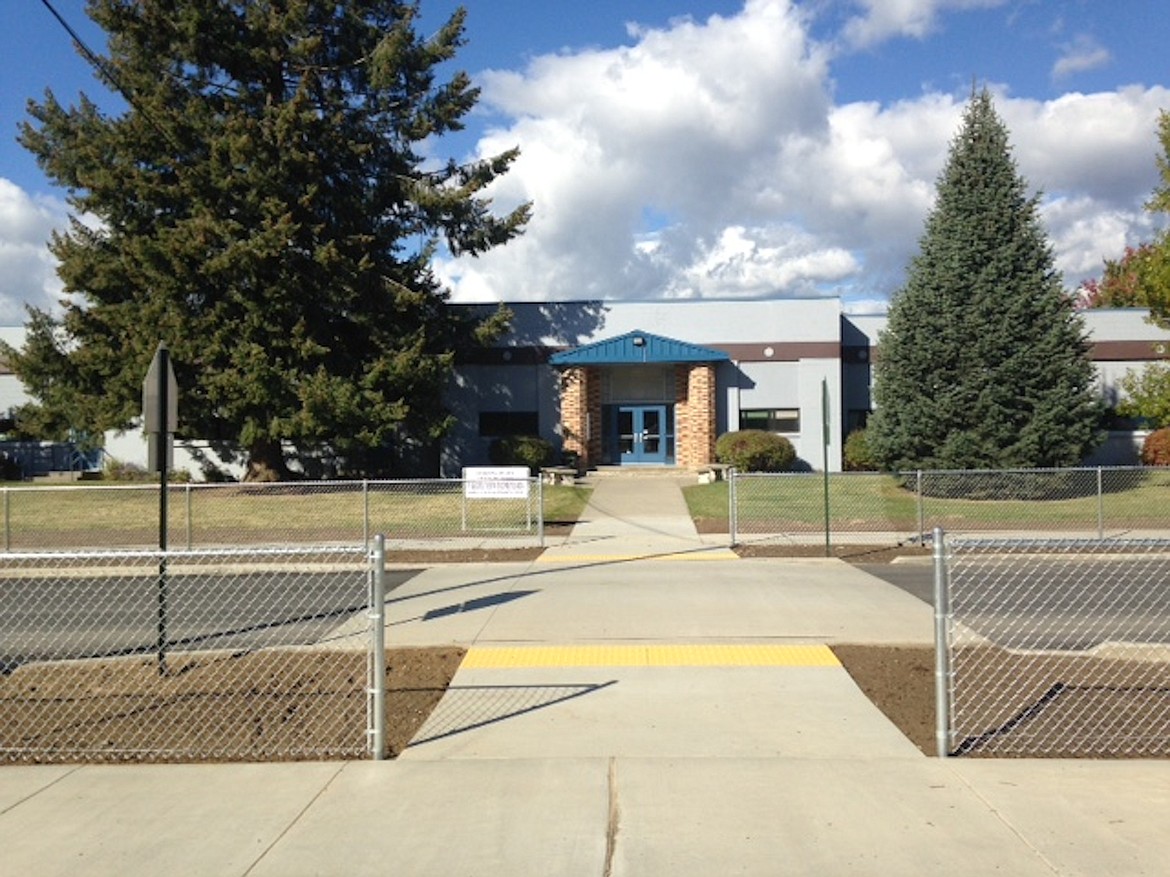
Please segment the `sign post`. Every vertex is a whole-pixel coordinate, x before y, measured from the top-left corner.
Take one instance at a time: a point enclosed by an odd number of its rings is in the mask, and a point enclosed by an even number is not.
[[[143,383],[143,421],[149,444],[150,467],[159,473],[159,506],[158,637],[157,646],[159,675],[167,674],[166,653],[168,638],[168,576],[167,569],[168,491],[169,469],[171,462],[171,437],[177,425],[178,399],[177,382],[167,347],[161,340]]]
[[[830,529],[831,525],[830,502],[829,473],[829,454],[831,437],[830,426],[830,405],[828,384],[827,379],[822,379],[822,435],[823,457],[823,487],[824,509],[825,557],[831,557],[831,542]]]

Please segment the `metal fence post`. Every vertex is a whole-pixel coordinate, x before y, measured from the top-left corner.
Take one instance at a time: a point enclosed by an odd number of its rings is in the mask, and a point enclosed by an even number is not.
[[[918,519],[917,525],[919,544],[923,543],[925,539],[925,518],[924,499],[922,487],[923,477],[922,470],[916,470],[916,484],[917,514]]]
[[[186,544],[187,550],[192,550],[193,546],[193,530],[192,507],[192,485],[189,481],[185,486],[186,500]]]
[[[1098,523],[1098,539],[1104,539],[1104,516],[1103,493],[1103,482],[1102,467],[1098,466],[1096,471],[1097,481],[1097,501]]]
[[[368,479],[363,479],[362,484],[363,506],[363,545],[368,547],[370,543],[370,498],[369,483]]]
[[[950,754],[950,667],[947,630],[949,614],[949,586],[943,528],[935,528],[933,532],[935,666],[936,734],[937,757],[944,758]]]
[[[730,468],[727,472],[728,482],[729,488],[728,492],[729,500],[729,528],[730,544],[733,548],[737,543],[737,473],[735,468]]]
[[[368,723],[370,727],[370,751],[374,760],[385,760],[386,711],[385,707],[386,679],[385,630],[385,536],[379,533],[374,540],[374,547],[370,556],[371,568],[370,620],[372,629],[369,692],[370,715]]]
[[[543,490],[543,481],[539,476],[534,479],[536,484],[537,500],[537,518],[538,540],[538,546],[543,549],[545,547],[544,532],[544,513]]]
[[[10,489],[5,486],[3,490],[4,500],[4,517],[5,549],[6,552],[11,550],[10,502]]]

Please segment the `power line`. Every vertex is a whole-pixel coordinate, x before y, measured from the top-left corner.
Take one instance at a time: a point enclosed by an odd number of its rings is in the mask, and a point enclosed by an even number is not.
[[[42,4],[66,31],[88,61],[108,83],[112,87],[121,94],[125,99],[133,104],[133,97],[126,92],[100,56],[93,52],[81,37],[55,8],[49,0],[41,0]]]
[[[117,77],[101,57],[91,50],[84,40],[58,11],[49,0],[41,0],[42,4],[65,30],[86,59],[104,80],[116,91],[153,127],[163,136],[177,152],[181,152],[181,147],[167,130],[163,128],[139,102],[131,91],[123,87]]]

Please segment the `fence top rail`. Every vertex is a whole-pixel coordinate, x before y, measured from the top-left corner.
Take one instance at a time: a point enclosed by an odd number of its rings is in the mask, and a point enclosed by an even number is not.
[[[876,470],[858,470],[835,472],[829,473],[833,477],[863,477],[886,476],[898,478],[908,478],[916,476],[985,476],[1035,474],[1051,475],[1056,474],[1105,472],[1170,472],[1170,466],[1124,465],[1113,465],[1109,466],[1090,466],[1055,468],[981,469],[960,469],[946,470],[928,469],[891,472]],[[823,477],[822,471],[748,472],[730,469],[737,478]]]
[[[258,494],[288,492],[309,494],[320,491],[354,491],[392,487],[445,486],[456,487],[466,482],[461,478],[420,478],[416,479],[399,479],[259,482],[191,482],[173,481],[167,483],[168,491],[201,490],[233,490],[237,492]],[[157,491],[159,487],[157,481],[111,484],[91,481],[59,484],[10,484],[0,485],[4,492],[117,491]],[[540,479],[535,476],[492,479],[500,481],[535,483]]]
[[[0,567],[29,561],[48,560],[54,561],[69,560],[115,561],[178,560],[215,560],[227,558],[245,558],[252,560],[330,556],[368,558],[372,549],[360,544],[347,545],[306,545],[277,547],[259,546],[242,546],[200,549],[129,549],[54,551],[10,552],[0,552]]]
[[[947,536],[945,544],[950,551],[973,553],[981,552],[1054,553],[1116,553],[1138,551],[1170,551],[1170,538],[1160,537],[1058,537],[1009,537]]]
[[[1135,471],[1170,471],[1169,466],[1121,465],[1088,466],[1045,468],[970,469],[955,469],[941,470],[933,469],[911,470],[889,474],[905,477],[913,475],[936,476],[972,475],[977,476],[1032,474],[1060,474],[1090,472]]]

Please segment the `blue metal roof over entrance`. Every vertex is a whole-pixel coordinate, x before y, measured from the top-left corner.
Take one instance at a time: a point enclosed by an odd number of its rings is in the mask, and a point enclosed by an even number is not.
[[[548,361],[553,365],[563,366],[605,365],[655,363],[711,362],[728,360],[729,356],[724,352],[641,331],[633,331],[622,335],[553,354]]]

